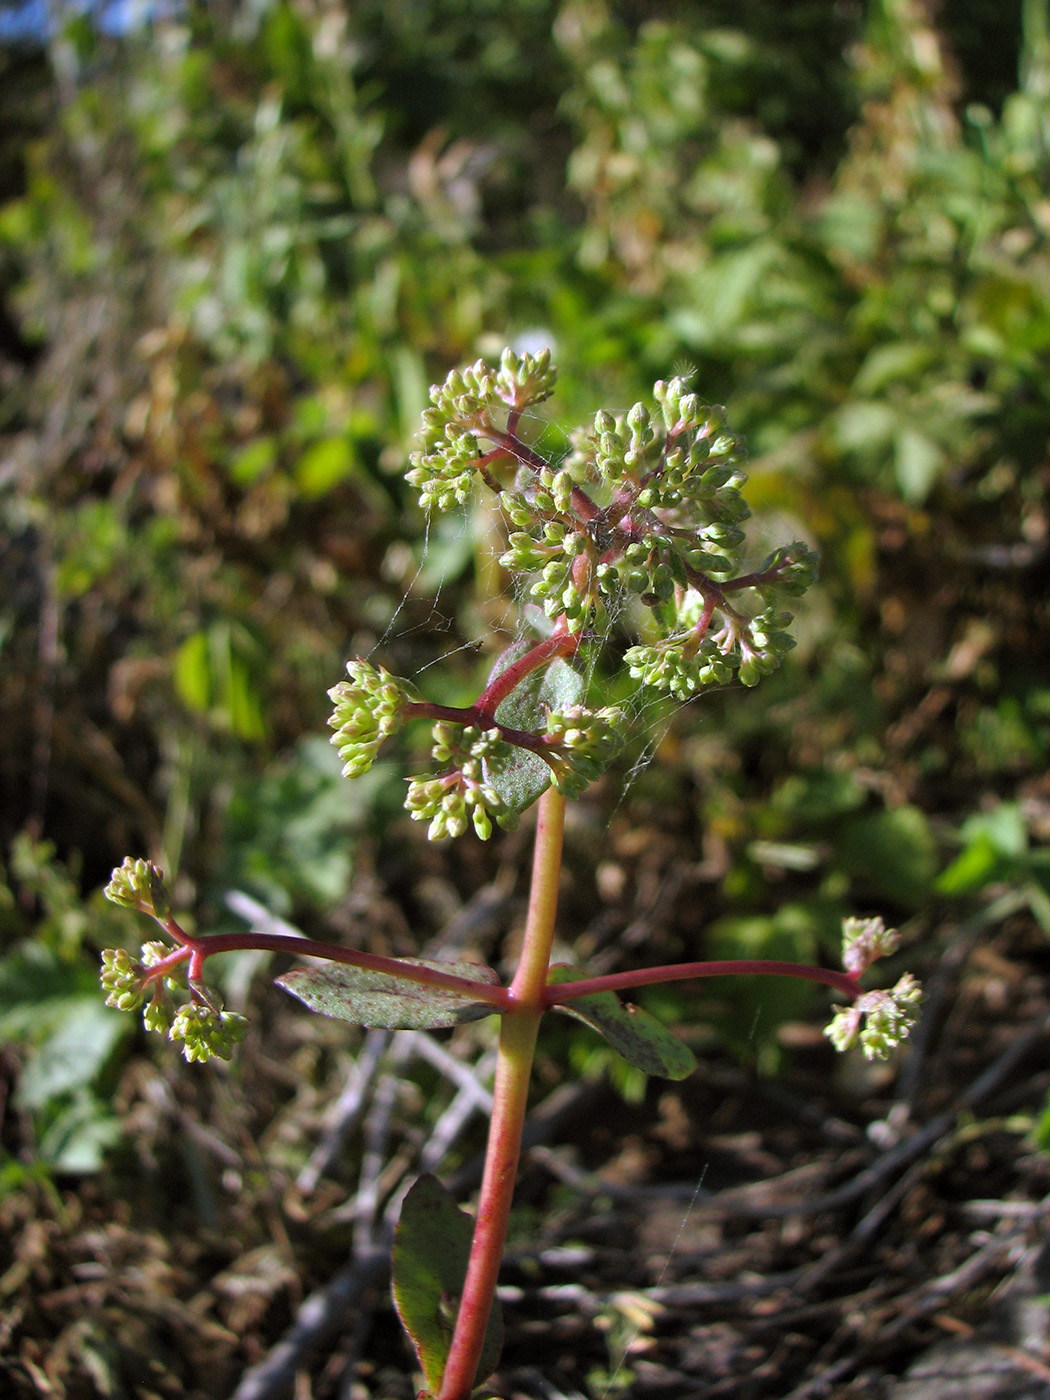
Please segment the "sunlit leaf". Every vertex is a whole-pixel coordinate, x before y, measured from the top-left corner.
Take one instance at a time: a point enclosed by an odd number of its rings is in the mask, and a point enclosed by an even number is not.
[[[659,1022],[640,1007],[622,1003],[615,993],[603,992],[578,997],[564,1003],[557,1003],[551,1008],[577,1018],[598,1032],[614,1050],[632,1065],[648,1074],[675,1080],[686,1078],[696,1067],[695,1057],[689,1049]],[[564,965],[556,965],[550,969],[548,985],[561,985],[582,979],[588,974]]]
[[[524,679],[497,709],[496,715],[500,722],[516,729],[533,732],[545,730],[547,711],[563,709],[582,702],[585,688],[583,679],[575,669],[563,660],[557,659],[547,667],[534,672]],[[528,751],[515,748],[510,759],[498,766],[490,765],[486,768],[487,779],[496,790],[508,810],[515,812],[525,811],[550,785],[551,770],[543,760]],[[534,643],[526,640],[509,648],[500,656],[490,675],[490,681],[530,649]]]
[[[427,986],[386,973],[338,964],[292,970],[276,979],[277,984],[304,1002],[312,1011],[371,1028],[418,1030],[447,1028],[495,1013],[490,1003],[476,1001],[468,993]],[[462,962],[454,963],[404,959],[405,965],[428,968],[483,984],[499,985],[498,973],[484,965]]]
[[[436,1393],[439,1388],[448,1356],[470,1252],[474,1222],[457,1205],[452,1195],[431,1175],[423,1175],[413,1185],[405,1197],[395,1235],[392,1260],[393,1298],[402,1324],[414,1345],[429,1388]],[[480,1382],[497,1366],[503,1340],[503,1322],[498,1300],[493,1303],[477,1375]]]

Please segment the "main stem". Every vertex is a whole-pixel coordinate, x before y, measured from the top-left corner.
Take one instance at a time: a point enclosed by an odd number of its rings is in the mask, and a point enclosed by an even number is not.
[[[519,963],[510,990],[510,1004],[502,1016],[489,1137],[472,1247],[455,1328],[438,1400],[468,1400],[475,1380],[502,1259],[519,1158],[535,1044],[543,1011],[556,912],[564,827],[565,799],[551,787],[540,798],[527,921]]]

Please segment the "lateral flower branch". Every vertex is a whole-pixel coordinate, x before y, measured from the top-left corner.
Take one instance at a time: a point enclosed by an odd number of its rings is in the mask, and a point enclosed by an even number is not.
[[[502,1019],[485,1174],[473,1226],[432,1177],[421,1178],[405,1197],[393,1255],[393,1297],[424,1374],[427,1400],[466,1400],[498,1364],[500,1327],[495,1295],[521,1142],[529,1080],[540,1019],[551,1009],[585,1021],[628,1061],[648,1073],[682,1079],[697,1063],[688,1047],[639,1007],[623,1004],[616,993],[671,981],[740,974],[789,976],[823,983],[845,995],[826,1032],[838,1050],[858,1042],[868,1058],[887,1055],[905,1037],[918,1009],[919,985],[906,973],[891,990],[864,990],[860,980],[872,963],[894,950],[897,937],[876,918],[844,921],[843,970],[750,959],[686,963],[599,976],[551,962],[566,799],[576,798],[605,770],[630,739],[624,709],[592,702],[594,658],[610,635],[609,611],[636,634],[621,663],[640,690],[678,702],[734,681],[753,687],[793,646],[787,602],[802,595],[816,576],[817,556],[798,540],[775,550],[756,565],[745,563],[743,450],[719,410],[704,406],[682,377],[654,385],[652,407],[639,403],[619,417],[602,410],[575,435],[566,461],[550,464],[521,437],[522,416],[552,395],[557,377],[548,352],[532,355],[505,350],[497,367],[478,361],[433,388],[407,476],[428,513],[462,508],[479,489],[495,495],[508,527],[502,563],[524,605],[521,638],[502,653],[472,705],[457,708],[429,701],[409,682],[358,656],[331,690],[333,738],[348,778],[367,773],[385,739],[417,721],[430,724],[432,769],[409,778],[404,807],[434,841],[515,827],[526,808],[539,804],[528,916],[517,969],[509,985],[483,965],[386,958],[292,935],[247,933],[190,936],[175,921],[162,875],[148,860],[127,858],[105,891],[112,900],[153,917],[163,934],[133,959],[125,949],[104,952],[102,982],[110,1006],[142,1012],[146,1026],[181,1044],[186,1059],[228,1058],[248,1027],[202,980],[207,957],[242,949],[270,950],[309,960],[276,980],[312,1009],[366,1026],[431,1030],[494,1014]],[[434,1221],[441,1218],[441,1245],[434,1244]]]

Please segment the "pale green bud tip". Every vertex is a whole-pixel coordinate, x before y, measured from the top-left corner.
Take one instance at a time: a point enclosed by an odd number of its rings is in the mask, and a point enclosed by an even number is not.
[[[159,919],[165,919],[170,912],[170,899],[163,881],[163,875],[153,863],[141,858],[126,857],[121,866],[112,871],[111,879],[104,891],[106,898],[119,905],[140,910]]]
[[[895,951],[899,943],[899,934],[894,930],[887,930],[881,918],[877,917],[863,919],[850,917],[843,920],[843,966],[853,977],[858,977],[875,961]]]
[[[837,1050],[843,1051],[859,1041],[866,1059],[883,1059],[906,1038],[917,1017],[922,994],[919,984],[910,973],[904,973],[893,989],[868,992],[859,997],[851,1006],[838,1008],[825,1032]]]

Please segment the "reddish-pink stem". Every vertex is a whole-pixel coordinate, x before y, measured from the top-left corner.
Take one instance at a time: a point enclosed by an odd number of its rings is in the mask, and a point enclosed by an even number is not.
[[[492,1117],[476,1223],[455,1329],[439,1393],[439,1400],[466,1400],[475,1380],[504,1248],[525,1119],[531,1068],[544,1001],[556,912],[566,801],[551,788],[540,799],[528,912],[521,956],[510,991],[511,1003],[501,1025]]]
[[[405,717],[423,719],[444,720],[465,725],[476,725],[481,728],[497,728],[508,742],[542,752],[543,737],[500,724],[495,717],[496,709],[526,677],[558,656],[575,655],[582,639],[580,635],[571,633],[563,626],[557,624],[553,632],[493,678],[471,706],[455,707],[424,700],[406,702]]]
[[[545,997],[546,1005],[551,1006],[596,993],[611,992],[677,981],[736,975],[772,975],[792,977],[824,984],[837,989],[854,1001],[864,991],[857,980],[845,973],[813,966],[773,960],[740,959],[705,961],[661,966],[582,979],[547,987]]]
[[[557,626],[550,636],[540,641],[521,657],[507,666],[490,680],[475,703],[475,710],[480,714],[494,714],[500,703],[509,696],[525,677],[557,657],[574,655],[580,646],[580,634],[573,634]]]
[[[510,990],[496,984],[475,981],[397,959],[346,948],[338,945],[288,934],[238,933],[209,935],[198,938],[192,938],[170,920],[163,925],[183,945],[179,953],[148,969],[150,981],[159,967],[162,976],[167,965],[184,961],[183,948],[190,953],[190,980],[200,980],[200,970],[205,959],[216,954],[246,950],[269,951],[319,959],[358,967],[440,990],[469,994],[473,1000],[492,1005],[494,1011],[500,1011],[509,1004]]]

